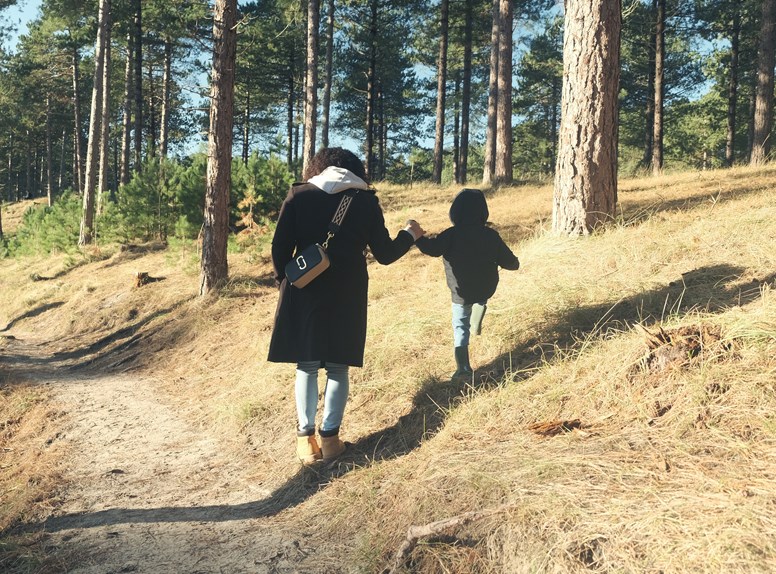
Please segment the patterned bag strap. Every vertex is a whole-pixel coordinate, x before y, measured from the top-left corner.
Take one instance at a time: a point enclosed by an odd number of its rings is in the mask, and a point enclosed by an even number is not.
[[[329,225],[329,229],[327,233],[327,237],[322,245],[323,249],[327,251],[329,241],[339,229],[351,203],[353,198],[351,195],[344,195]]]

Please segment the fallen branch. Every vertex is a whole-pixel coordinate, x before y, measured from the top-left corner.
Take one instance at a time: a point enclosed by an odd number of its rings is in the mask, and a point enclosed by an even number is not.
[[[478,520],[506,511],[515,505],[510,504],[494,508],[468,512],[455,516],[423,525],[410,525],[405,539],[395,554],[392,565],[383,570],[383,574],[396,574],[405,564],[409,556],[416,546],[419,540],[423,538],[437,535],[455,528],[459,528]]]

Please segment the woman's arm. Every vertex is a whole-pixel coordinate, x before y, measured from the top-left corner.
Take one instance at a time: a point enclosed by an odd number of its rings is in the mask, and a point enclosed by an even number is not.
[[[377,208],[370,231],[370,235],[368,241],[368,245],[372,253],[378,262],[384,265],[392,263],[404,255],[408,251],[415,241],[412,233],[404,229],[399,232],[396,237],[392,239],[389,232],[385,226],[384,215],[378,203]]]

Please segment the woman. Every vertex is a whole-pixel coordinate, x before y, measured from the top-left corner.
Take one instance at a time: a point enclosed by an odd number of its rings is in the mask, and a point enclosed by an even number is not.
[[[362,367],[366,335],[368,278],[365,251],[368,246],[378,263],[387,265],[401,258],[425,231],[413,220],[392,239],[385,226],[383,214],[374,190],[368,185],[363,164],[353,153],[341,148],[328,148],[317,152],[304,173],[307,183],[293,185],[282,206],[272,244],[272,258],[280,293],[269,351],[268,361],[296,363],[295,393],[298,418],[297,435],[297,455],[304,465],[320,460],[331,461],[343,453],[346,448],[339,433],[349,389],[348,371],[350,366]],[[304,247],[325,241],[330,223],[345,194],[350,195],[352,200],[340,227],[327,246],[331,266],[302,289],[292,286],[285,277],[284,266]],[[318,402],[318,371],[325,367],[327,374],[322,422],[319,430],[320,446],[315,436],[315,424]]]

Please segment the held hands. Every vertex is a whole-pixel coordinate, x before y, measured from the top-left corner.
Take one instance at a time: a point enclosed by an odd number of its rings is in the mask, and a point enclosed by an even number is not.
[[[406,224],[405,230],[409,232],[413,236],[414,240],[416,240],[425,235],[425,230],[421,227],[419,223],[413,219],[409,219]]]

